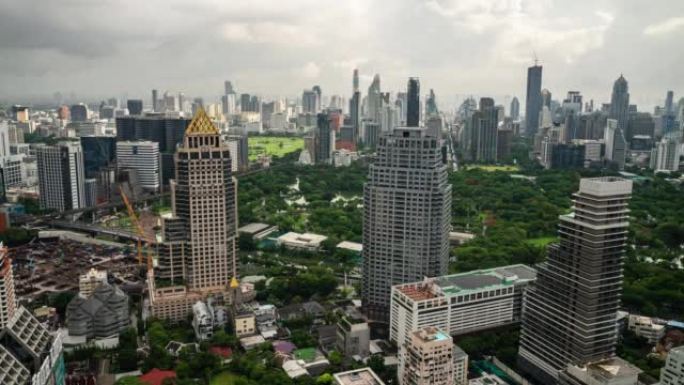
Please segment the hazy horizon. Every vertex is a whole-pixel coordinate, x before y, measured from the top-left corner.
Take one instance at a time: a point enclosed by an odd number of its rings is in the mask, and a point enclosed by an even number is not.
[[[421,78],[422,95],[434,88],[442,108],[453,109],[458,95],[492,96],[503,105],[515,95],[524,103],[526,68],[533,64],[535,53],[544,69],[543,84],[558,100],[570,90],[580,90],[586,101],[594,99],[596,105],[609,101],[613,81],[622,73],[630,83],[631,102],[648,111],[663,102],[667,90],[673,90],[677,101],[684,93],[684,50],[680,49],[684,36],[684,1],[607,0],[564,2],[553,0],[458,0],[334,1],[295,0],[284,2],[270,0],[242,1],[198,0],[191,3],[177,0],[119,1],[52,0],[0,0],[0,100],[11,102],[50,99],[56,91],[88,102],[110,97],[142,98],[148,105],[151,88],[185,93],[188,97],[201,96],[212,103],[223,93],[223,80],[231,80],[238,91],[266,96],[297,97],[303,89],[319,84],[324,94],[350,96],[352,70],[357,67],[361,74],[361,90],[364,95],[374,73],[380,73],[382,91],[402,91],[409,75]]]

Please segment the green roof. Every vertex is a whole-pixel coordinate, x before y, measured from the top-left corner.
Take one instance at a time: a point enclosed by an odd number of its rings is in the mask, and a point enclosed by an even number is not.
[[[312,347],[310,348],[306,348],[298,349],[293,352],[295,359],[300,360],[302,360],[306,362],[310,362],[314,360],[316,356],[316,349]]]

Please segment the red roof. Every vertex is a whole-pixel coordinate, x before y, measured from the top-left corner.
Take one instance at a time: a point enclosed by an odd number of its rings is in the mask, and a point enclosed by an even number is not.
[[[225,359],[230,358],[232,355],[232,349],[229,347],[214,346],[209,349],[210,353]]]
[[[150,385],[161,385],[164,380],[168,378],[176,378],[176,373],[171,370],[162,370],[155,368],[147,373],[139,377],[139,380]]]

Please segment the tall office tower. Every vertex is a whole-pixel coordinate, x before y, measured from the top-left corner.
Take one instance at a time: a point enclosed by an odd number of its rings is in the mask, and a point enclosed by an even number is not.
[[[128,99],[127,102],[127,108],[129,112],[130,115],[141,115],[143,110],[143,101],[139,99]]]
[[[3,329],[14,315],[16,308],[16,300],[14,287],[12,263],[8,255],[8,251],[6,247],[0,243],[0,330]]]
[[[364,257],[362,299],[365,312],[373,320],[385,322],[389,319],[391,285],[417,281],[424,278],[444,275],[447,270],[449,249],[448,240],[451,217],[451,186],[447,180],[447,166],[442,162],[441,141],[435,133],[421,127],[398,127],[381,135],[378,141],[374,162],[370,165],[368,181],[364,185],[363,250]]]
[[[359,73],[358,69],[354,69],[353,74],[353,91],[354,93],[359,91]]]
[[[439,113],[437,106],[436,99],[436,97],[433,89],[430,89],[430,92],[426,100],[425,110],[426,118],[432,117],[433,116],[437,116]]]
[[[583,100],[581,93],[578,91],[568,91],[566,102],[570,103],[574,105],[578,105],[578,112],[580,113],[582,112]]]
[[[316,164],[323,163],[331,164],[332,160],[332,153],[335,149],[336,134],[334,129],[331,126],[331,120],[327,112],[317,114],[317,124],[314,135],[314,144],[315,148],[314,153],[315,158],[314,161]]]
[[[406,108],[406,127],[418,127],[420,123],[420,84],[418,78],[413,77],[409,78],[407,87]]]
[[[181,112],[183,112],[185,108],[185,104],[186,102],[184,93],[180,92],[179,93],[177,99],[178,103],[177,110]]]
[[[517,97],[513,97],[510,107],[510,116],[513,121],[518,121],[519,119],[519,112],[520,106],[519,101]]]
[[[152,111],[155,112],[159,111],[159,96],[158,91],[157,89],[153,89],[152,92]]]
[[[542,89],[541,93],[542,103],[542,108],[545,107],[551,109],[552,95],[552,94],[549,89],[544,88],[546,89]]]
[[[314,114],[318,113],[320,111],[320,107],[318,95],[314,90],[304,90],[302,96],[302,109],[303,113],[307,113]]]
[[[195,302],[211,294],[225,294],[230,292],[231,281],[237,277],[236,242],[237,214],[236,193],[236,180],[231,177],[231,159],[228,147],[203,109],[200,109],[186,130],[182,144],[176,151],[176,178],[171,184],[173,207],[173,216],[162,220],[162,242],[159,253],[159,262],[155,270],[155,278],[182,285],[170,288],[150,289],[153,315],[161,318],[184,319]]]
[[[666,362],[665,367],[661,370],[660,385],[680,385],[684,384],[684,346],[680,346],[670,350]]]
[[[89,111],[87,106],[82,103],[81,103],[70,106],[70,114],[72,122],[84,122],[88,120]]]
[[[367,101],[366,118],[367,118],[375,122],[380,123],[381,113],[383,102],[383,96],[381,91],[380,78],[379,74],[376,74],[374,77],[372,82],[368,89]]]
[[[85,197],[84,184],[85,178],[82,149],[79,142],[62,142],[52,145],[40,144],[35,147],[36,155],[41,209],[53,209],[61,212],[85,207]]]
[[[680,162],[680,148],[681,146],[679,140],[674,138],[664,138],[652,149],[650,161],[650,169],[657,171],[678,171]]]
[[[467,385],[468,357],[466,353],[455,344],[449,334],[434,327],[430,326],[412,333],[409,340],[401,346],[400,362],[398,372],[399,385]]]
[[[652,139],[656,138],[655,137],[655,121],[650,113],[640,112],[629,115],[627,126],[625,133],[625,139],[629,142],[637,135],[642,135],[648,136]]]
[[[361,120],[360,101],[361,97],[359,91],[354,91],[353,95],[349,102],[349,110],[350,112],[351,124],[354,130],[354,139],[355,143],[359,138],[360,136]]]
[[[672,114],[676,111],[674,111],[673,98],[673,91],[669,90],[666,95],[665,104],[664,108],[666,114]]]
[[[121,141],[116,143],[116,151],[117,169],[122,170],[127,169],[136,171],[140,187],[149,191],[158,191],[161,184],[160,164],[161,160],[158,142],[146,141]]]
[[[224,94],[228,95],[229,94],[235,94],[236,92],[233,85],[231,81],[226,80],[225,82],[224,80]]]
[[[227,144],[230,148],[231,162],[231,170],[234,172],[246,170],[248,166],[248,139],[247,135],[229,135],[226,139]]]
[[[498,126],[497,115],[497,110],[494,104],[494,100],[490,98],[481,98],[479,110],[475,111],[472,118],[472,133],[471,142],[472,159],[479,162],[496,162],[497,158],[497,130]]]
[[[251,111],[251,98],[250,94],[244,93],[240,95],[240,106],[241,112],[247,112]]]
[[[221,97],[222,105],[222,112],[225,114],[231,115],[236,113],[236,94],[232,93],[230,94],[226,94]]]
[[[627,238],[629,213],[628,204],[632,190],[632,182],[621,178],[611,177],[581,179],[578,193],[574,194],[573,213],[559,216],[559,243],[548,246],[547,260],[537,266],[537,280],[528,290],[525,296],[519,353],[519,367],[523,369],[544,384],[556,384],[560,371],[566,368],[568,364],[580,365],[614,356],[618,333],[615,320],[621,302],[623,261]]]
[[[622,131],[619,126],[619,122],[615,119],[608,119],[606,123],[604,139],[605,147],[605,155],[606,159],[615,163],[621,171],[624,167],[627,149],[627,143]]]
[[[320,86],[318,85],[314,85],[312,88],[312,90],[316,93],[317,97],[317,104],[319,107],[322,106],[322,90]]]
[[[542,66],[536,65],[528,68],[527,77],[526,109],[525,112],[525,132],[527,137],[532,137],[539,131],[539,116],[542,106],[541,88],[542,80]]]
[[[629,100],[628,83],[622,75],[614,82],[614,83],[608,117],[617,121],[618,128],[624,132],[627,127],[627,123],[629,112]]]

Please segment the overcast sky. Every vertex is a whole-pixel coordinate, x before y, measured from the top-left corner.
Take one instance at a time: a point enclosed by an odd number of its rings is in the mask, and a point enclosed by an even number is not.
[[[148,104],[150,89],[181,91],[213,100],[221,94],[224,80],[232,80],[239,92],[286,96],[299,95],[302,89],[320,83],[324,94],[350,94],[352,68],[359,67],[364,94],[374,73],[380,73],[383,92],[404,89],[407,76],[420,76],[423,94],[434,87],[442,108],[453,108],[445,103],[458,95],[491,95],[503,104],[513,94],[524,100],[526,67],[532,64],[535,51],[544,68],[543,85],[559,97],[572,88],[599,102],[608,101],[613,81],[623,72],[629,82],[632,99],[645,109],[661,103],[667,89],[674,89],[676,99],[684,95],[684,0],[236,0],[0,0],[0,100],[13,101],[60,92],[86,99],[113,96],[143,97]]]

